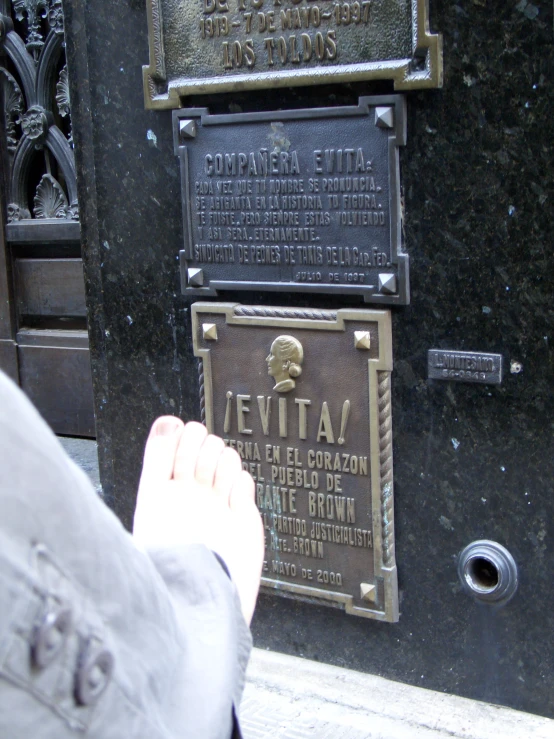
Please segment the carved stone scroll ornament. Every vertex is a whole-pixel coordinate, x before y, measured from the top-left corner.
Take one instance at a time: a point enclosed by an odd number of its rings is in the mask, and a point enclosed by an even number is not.
[[[59,80],[56,87],[56,101],[60,115],[64,117],[68,116],[70,112],[70,100],[67,65],[61,70]]]
[[[40,219],[67,218],[68,206],[67,199],[63,190],[55,178],[48,174],[44,174],[37,188],[34,200],[34,209],[33,211],[35,218]]]
[[[15,151],[19,138],[18,132],[16,126],[23,111],[24,103],[23,95],[17,82],[13,76],[4,68],[0,66],[0,73],[2,78],[4,97],[4,106],[5,126],[8,152],[12,155]]]
[[[46,111],[39,105],[30,107],[27,111],[19,120],[23,133],[31,139],[36,141],[40,141],[44,139],[48,133],[49,121]]]
[[[48,14],[49,7],[48,0],[12,0],[15,16],[18,21],[22,21],[27,20],[27,29],[25,43],[27,49],[37,60],[44,43],[44,36],[41,25],[41,19],[46,18]]]
[[[56,87],[56,94],[55,98],[59,113],[62,118],[69,117],[69,123],[70,125],[68,139],[69,143],[73,148],[73,140],[70,113],[70,96],[67,65],[66,64],[61,71]]]
[[[8,223],[12,223],[20,220],[24,217],[21,213],[20,208],[17,204],[11,203],[7,207],[7,219]],[[30,214],[26,213],[25,216],[29,217]]]
[[[48,20],[51,30],[60,35],[64,34],[64,21],[62,4],[62,0],[52,0],[48,13]]]

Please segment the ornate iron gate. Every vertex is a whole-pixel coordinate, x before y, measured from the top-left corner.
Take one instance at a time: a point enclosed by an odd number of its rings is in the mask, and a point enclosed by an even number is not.
[[[0,67],[0,87],[3,95],[4,129],[2,140],[3,211],[0,253],[0,366],[20,384],[57,433],[94,436],[94,420],[83,275],[80,248],[80,229],[61,0],[0,0],[0,45],[2,52]]]

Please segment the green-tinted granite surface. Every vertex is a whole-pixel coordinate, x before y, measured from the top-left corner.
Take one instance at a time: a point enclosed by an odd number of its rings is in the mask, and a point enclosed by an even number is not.
[[[394,434],[397,558],[401,596],[401,621],[396,625],[377,623],[276,597],[262,596],[253,627],[257,645],[369,672],[423,686],[554,716],[554,589],[553,584],[554,456],[553,164],[554,120],[552,3],[548,0],[437,0],[431,3],[431,27],[444,33],[445,89],[408,95],[408,144],[401,153],[405,241],[411,260],[412,304],[394,312],[393,430]],[[189,303],[180,294],[177,254],[182,244],[179,166],[173,151],[170,113],[144,111],[141,66],[149,60],[144,0],[65,2],[86,273],[101,474],[105,497],[129,526],[148,424],[160,413],[175,413],[186,419],[199,417],[197,366],[192,353]],[[519,566],[520,588],[510,604],[498,609],[477,605],[460,590],[455,557],[466,544],[481,537],[495,540],[509,548]],[[186,101],[221,111],[352,103],[358,95],[391,91],[388,83],[335,88],[319,88]],[[504,356],[505,377],[501,387],[426,380],[426,353],[429,348],[498,352]],[[338,307],[338,300],[255,294],[222,296],[240,302]]]

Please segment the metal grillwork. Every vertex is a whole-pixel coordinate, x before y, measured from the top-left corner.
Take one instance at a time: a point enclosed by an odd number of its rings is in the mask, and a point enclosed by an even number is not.
[[[0,45],[4,54],[0,70],[0,82],[3,86],[6,145],[9,161],[7,204],[7,221],[11,223],[32,219],[78,221],[79,215],[70,112],[70,100],[65,52],[63,14],[60,0],[0,0]]]

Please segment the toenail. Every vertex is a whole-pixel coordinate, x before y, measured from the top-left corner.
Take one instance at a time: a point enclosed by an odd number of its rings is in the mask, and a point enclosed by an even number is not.
[[[176,433],[181,427],[180,422],[176,419],[167,420],[161,421],[156,425],[155,434],[161,436],[170,436]]]

